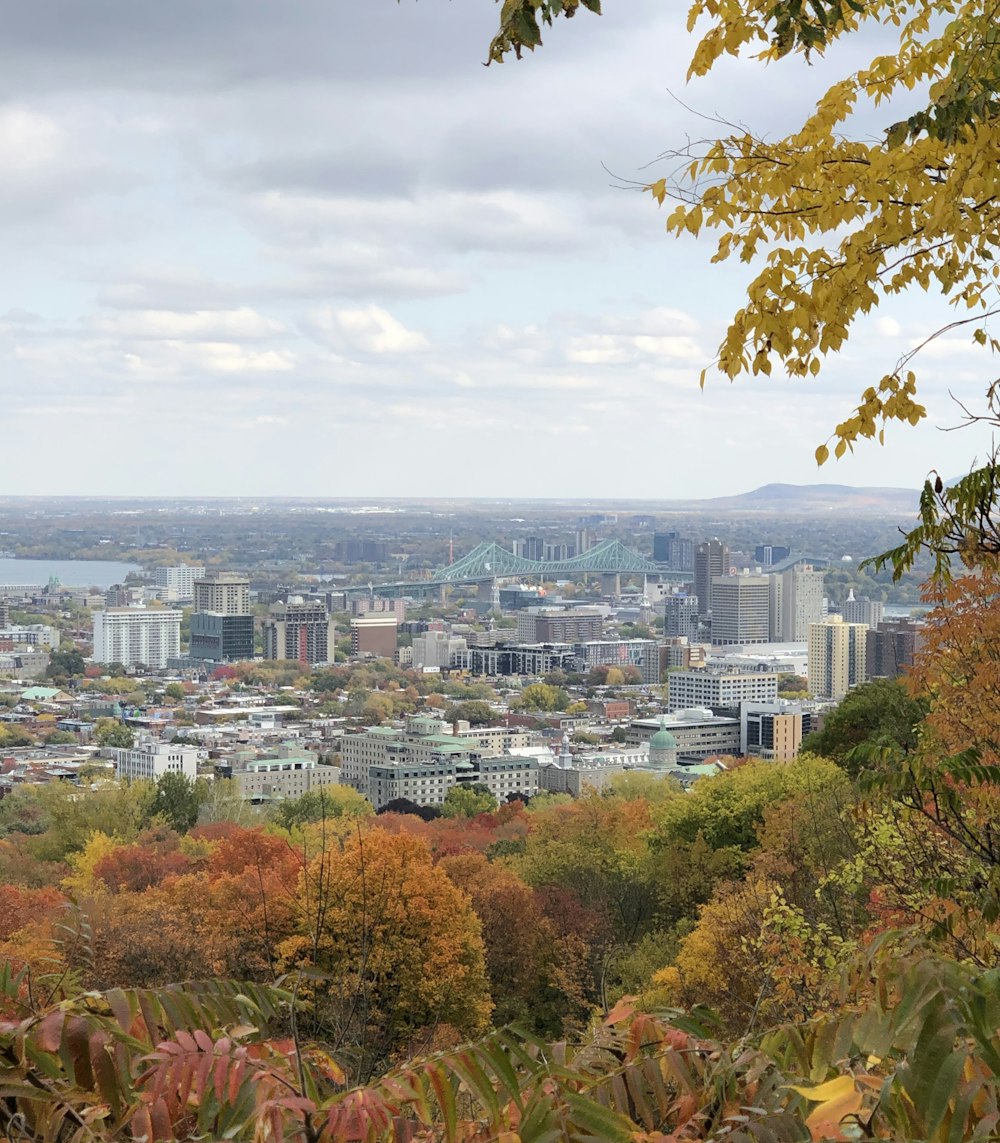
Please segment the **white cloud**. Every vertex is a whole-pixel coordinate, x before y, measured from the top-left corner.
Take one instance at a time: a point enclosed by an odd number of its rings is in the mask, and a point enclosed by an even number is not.
[[[265,317],[247,306],[232,310],[215,310],[184,312],[165,310],[141,310],[95,319],[95,329],[101,334],[126,338],[165,340],[220,340],[225,339],[252,340],[275,337],[285,331],[282,323]]]
[[[388,355],[419,353],[429,348],[430,342],[423,333],[409,329],[383,308],[372,304],[364,307],[339,309],[328,306],[312,311],[309,316],[309,324],[317,336],[328,344],[345,352],[358,351],[369,354]]]

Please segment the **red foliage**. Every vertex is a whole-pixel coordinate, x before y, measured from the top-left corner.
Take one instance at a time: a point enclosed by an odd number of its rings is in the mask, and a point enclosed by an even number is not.
[[[189,860],[178,850],[179,836],[171,830],[161,831],[147,831],[139,836],[135,844],[119,847],[98,861],[94,867],[94,874],[113,893],[140,892],[162,883],[168,877],[189,871]]]
[[[47,914],[53,914],[66,903],[66,899],[54,888],[33,889],[21,889],[13,885],[0,884],[0,940],[7,940],[15,933],[31,921],[40,921]]]

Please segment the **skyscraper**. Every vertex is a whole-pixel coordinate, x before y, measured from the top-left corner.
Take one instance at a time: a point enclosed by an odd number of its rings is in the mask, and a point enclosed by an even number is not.
[[[780,638],[788,642],[807,642],[811,625],[823,621],[824,573],[807,564],[799,564],[781,573],[781,609]]]
[[[698,613],[703,616],[712,610],[712,577],[728,575],[729,569],[729,549],[718,538],[698,545],[694,555],[695,591],[698,598]]]
[[[653,560],[666,565],[669,570],[682,571],[691,571],[693,567],[694,553],[693,541],[682,537],[678,531],[654,532],[653,541]]]
[[[839,616],[831,616],[827,621],[810,624],[808,638],[808,655],[807,672],[810,692],[814,697],[841,700],[853,687],[867,680],[866,636],[869,628],[864,624],[845,623]]]
[[[154,569],[154,584],[166,592],[166,598],[172,601],[187,601],[193,598],[194,582],[205,575],[205,566],[185,565],[162,567]]]
[[[862,597],[856,600],[852,587],[847,598],[842,605],[841,610],[842,617],[845,622],[863,623],[870,627],[877,627],[882,621],[884,613],[884,605],[881,601]]]
[[[771,584],[768,576],[745,575],[716,575],[711,580],[712,603],[711,627],[713,644],[747,644],[768,642],[770,637],[770,606]]]
[[[273,604],[269,610],[269,617],[263,626],[264,658],[272,660],[292,659],[311,664],[325,664],[333,661],[335,650],[335,624],[322,601],[306,602],[301,597],[291,596],[286,603]],[[395,626],[395,616],[390,619]]]

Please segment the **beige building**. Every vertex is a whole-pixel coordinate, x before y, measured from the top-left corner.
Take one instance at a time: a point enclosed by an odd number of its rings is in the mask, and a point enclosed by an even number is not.
[[[395,614],[368,613],[351,619],[352,655],[394,659],[398,644],[398,623]]]
[[[827,698],[840,701],[853,687],[867,680],[866,646],[867,624],[846,623],[838,616],[831,616],[827,621],[809,625],[807,674],[810,693],[817,698]]]
[[[781,574],[781,606],[780,639],[786,642],[805,642],[808,638],[810,625],[823,621],[824,573],[815,569],[810,565],[797,565]]]
[[[248,762],[244,769],[233,771],[232,780],[237,783],[242,800],[255,802],[298,798],[307,793],[327,786],[340,784],[341,771],[339,767],[320,764],[314,757],[302,756],[291,756],[276,758],[265,758]]]
[[[735,575],[713,576],[711,583],[712,602],[711,629],[713,645],[767,643],[771,636],[771,583],[768,576],[743,574]]]
[[[196,612],[209,612],[221,615],[245,615],[250,613],[249,579],[232,573],[217,573],[194,581],[193,585],[194,607]]]

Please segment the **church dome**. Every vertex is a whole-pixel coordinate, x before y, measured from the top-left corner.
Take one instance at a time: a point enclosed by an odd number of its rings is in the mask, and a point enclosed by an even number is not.
[[[675,750],[677,745],[676,738],[665,728],[665,719],[661,717],[660,725],[660,729],[654,733],[650,740],[649,745],[651,750]]]

